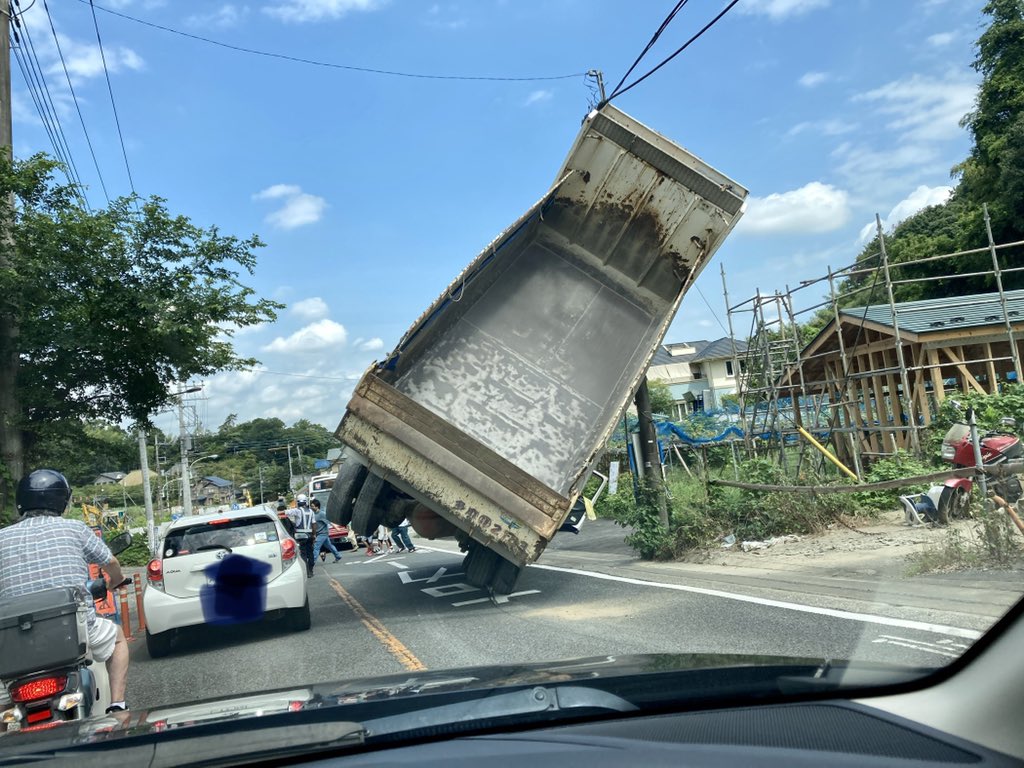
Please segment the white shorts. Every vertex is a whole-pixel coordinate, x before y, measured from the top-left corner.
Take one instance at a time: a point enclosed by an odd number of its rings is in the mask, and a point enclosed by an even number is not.
[[[118,625],[111,620],[97,615],[88,629],[89,642],[93,658],[100,662],[106,662],[112,656],[118,635]]]

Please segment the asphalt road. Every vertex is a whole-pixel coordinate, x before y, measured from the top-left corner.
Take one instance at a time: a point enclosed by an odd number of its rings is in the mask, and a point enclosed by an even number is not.
[[[453,542],[412,553],[371,557],[347,552],[342,563],[321,565],[308,583],[312,614],[312,629],[292,634],[280,622],[194,630],[179,638],[170,657],[150,660],[142,640],[132,642],[128,702],[135,709],[356,677],[494,663],[550,661],[638,653],[749,653],[820,658],[853,658],[932,666],[947,663],[969,645],[978,632],[944,625],[848,611],[757,596],[756,590],[701,589],[680,578],[646,579],[562,567],[556,554],[524,572],[513,595],[493,599],[465,582]]]

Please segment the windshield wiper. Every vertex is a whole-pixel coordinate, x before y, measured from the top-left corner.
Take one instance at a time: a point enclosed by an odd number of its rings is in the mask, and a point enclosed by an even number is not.
[[[460,731],[459,724],[469,724],[475,730],[488,727],[488,723],[511,717],[521,719],[526,716],[578,710],[580,714],[597,710],[608,712],[635,712],[638,707],[621,697],[598,688],[575,685],[561,685],[550,687],[541,686],[500,693],[491,693],[476,699],[445,704],[364,721],[367,739],[398,736],[407,737],[421,731],[438,732],[440,728],[452,733]]]

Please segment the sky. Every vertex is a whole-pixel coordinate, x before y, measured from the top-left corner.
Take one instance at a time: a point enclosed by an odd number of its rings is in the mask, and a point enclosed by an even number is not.
[[[335,429],[358,377],[385,354],[463,267],[549,188],[595,96],[583,73],[599,70],[610,92],[676,3],[650,0],[274,0],[99,0],[93,17],[88,0],[20,0],[24,54],[31,41],[72,159],[94,208],[130,191],[163,197],[171,211],[242,237],[256,232],[265,242],[256,271],[244,280],[261,295],[287,304],[275,322],[235,333],[236,351],[261,360],[256,370],[211,376],[192,405],[205,428],[216,429],[228,415],[310,420]],[[720,338],[727,325],[720,270],[724,267],[732,306],[760,292],[783,290],[855,261],[879,214],[886,228],[950,194],[952,167],[968,153],[971,141],[958,122],[973,106],[979,78],[970,66],[982,23],[981,0],[742,0],[717,24],[665,67],[614,101],[619,108],[683,146],[751,191],[747,212],[688,294],[664,341]],[[627,82],[655,67],[723,9],[726,0],[688,0]],[[18,156],[54,150],[21,72],[13,63],[14,150]],[[161,414],[156,425],[173,432],[174,416]],[[278,54],[291,59],[246,53],[237,47]]]

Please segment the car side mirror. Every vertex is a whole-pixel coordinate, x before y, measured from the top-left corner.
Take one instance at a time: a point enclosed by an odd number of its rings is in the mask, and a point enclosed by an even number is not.
[[[132,537],[131,533],[126,531],[113,538],[108,544],[108,546],[113,555],[116,556],[130,547],[132,543]]]

